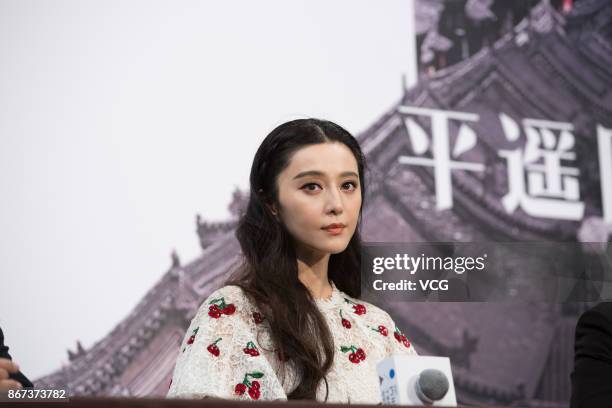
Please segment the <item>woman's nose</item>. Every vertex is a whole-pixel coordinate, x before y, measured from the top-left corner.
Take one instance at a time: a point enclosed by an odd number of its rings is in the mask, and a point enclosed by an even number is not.
[[[334,190],[328,190],[326,206],[326,212],[332,212],[336,214],[339,214],[343,212],[343,204],[342,197],[340,191]]]

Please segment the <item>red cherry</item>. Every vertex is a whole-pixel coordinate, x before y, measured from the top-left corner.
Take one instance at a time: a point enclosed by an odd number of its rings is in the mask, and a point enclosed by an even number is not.
[[[230,304],[220,311],[224,314],[229,315],[230,315],[234,313],[235,312],[235,308],[234,304]]]
[[[207,350],[212,354],[217,357],[220,355],[220,351],[218,347],[216,345],[212,344],[210,344],[209,346],[208,344]]]
[[[259,388],[250,387],[248,391],[250,397],[255,400],[259,399],[259,398],[261,394]]]
[[[348,320],[343,318],[342,320],[342,324],[345,328],[349,329],[351,328],[351,324]]]
[[[258,312],[253,312],[253,318],[255,323],[258,324],[262,323],[263,322],[263,318],[261,314]]]
[[[219,308],[216,304],[210,305],[208,315],[214,318],[218,318],[221,316],[221,312]]]
[[[357,364],[361,361],[359,357],[356,353],[352,353],[348,355],[350,362]]]
[[[235,385],[235,394],[238,395],[243,395],[246,391],[247,388],[245,384],[241,383]]]
[[[252,381],[252,388],[254,388],[258,390],[260,389],[260,384],[257,380],[253,380],[255,381]]]
[[[386,327],[382,325],[379,325],[378,327],[380,335],[386,336],[388,335],[388,331]]]
[[[246,348],[246,346],[243,350],[244,353],[253,356],[257,356],[260,354],[257,349],[251,348]]]
[[[366,313],[366,309],[364,305],[360,304],[357,304],[353,306],[354,310],[354,314],[355,313],[359,315],[362,315]]]
[[[193,343],[195,339],[195,335],[191,335],[188,340],[187,343],[188,345],[193,344]]]
[[[362,348],[358,348],[356,352],[357,355],[359,359],[363,361],[366,357],[366,355],[363,349]]]
[[[394,332],[394,336],[397,341],[400,342],[402,341],[401,338],[400,334],[398,332]]]
[[[409,348],[411,345],[410,341],[407,339],[405,335],[402,335],[401,338],[402,338],[402,342],[406,348]]]

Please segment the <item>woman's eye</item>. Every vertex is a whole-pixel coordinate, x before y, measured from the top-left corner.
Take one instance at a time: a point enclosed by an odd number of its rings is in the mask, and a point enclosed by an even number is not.
[[[347,190],[351,191],[356,189],[357,187],[357,183],[353,182],[347,182],[342,185],[342,187],[346,190]]]
[[[302,186],[302,189],[304,189],[308,191],[315,191],[318,189],[316,188],[321,188],[318,184],[314,183],[309,183]]]

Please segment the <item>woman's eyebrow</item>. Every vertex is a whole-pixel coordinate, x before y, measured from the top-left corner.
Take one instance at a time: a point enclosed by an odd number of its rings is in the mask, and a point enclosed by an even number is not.
[[[297,179],[309,176],[325,176],[325,173],[315,170],[311,170],[307,171],[301,172],[300,173],[296,175],[293,179]],[[346,171],[340,174],[341,177],[348,177],[350,176],[359,177],[358,174],[352,171]]]

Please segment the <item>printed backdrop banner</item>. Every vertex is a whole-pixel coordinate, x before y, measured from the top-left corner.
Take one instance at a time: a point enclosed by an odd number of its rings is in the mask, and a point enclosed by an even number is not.
[[[606,300],[610,253],[606,246],[612,225],[612,85],[612,4],[607,0],[512,2],[498,0],[416,1],[416,37],[419,77],[416,85],[405,89],[400,102],[371,120],[371,125],[357,137],[367,157],[369,168],[361,234],[364,241],[387,249],[367,259],[371,271],[375,257],[389,257],[411,245],[414,253],[428,246],[442,254],[482,242],[493,248],[520,248],[495,259],[493,266],[470,282],[476,286],[459,288],[450,299],[427,295],[415,302],[369,293],[367,298],[389,312],[420,354],[450,356],[459,403],[473,404],[568,407],[572,361],[573,332],[577,317],[593,302]],[[76,395],[114,395],[165,396],[177,353],[189,322],[203,300],[226,279],[239,263],[240,251],[233,232],[249,193],[237,190],[230,205],[235,218],[215,223],[198,217],[198,232],[202,255],[184,266],[174,257],[173,266],[116,329],[90,349],[73,352],[70,363],[35,381],[40,388],[60,387]],[[563,252],[564,244],[572,249],[564,254],[576,265],[590,265],[588,259],[600,260],[599,285],[582,286],[577,294],[559,284],[551,291],[545,276],[559,270],[550,255]],[[503,290],[515,290],[514,301],[480,303],[464,296],[467,289],[480,300],[504,300]],[[589,282],[592,276],[573,269],[571,278]],[[522,263],[532,268],[517,275],[509,273]],[[516,276],[512,288],[503,285]]]

